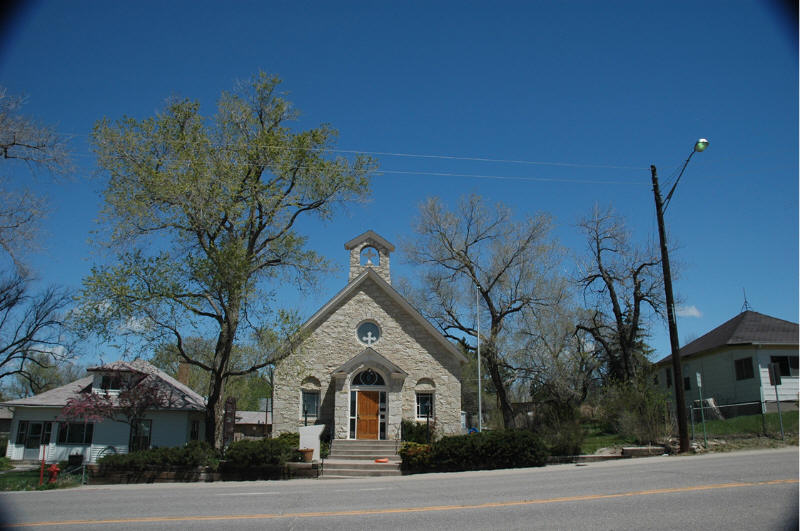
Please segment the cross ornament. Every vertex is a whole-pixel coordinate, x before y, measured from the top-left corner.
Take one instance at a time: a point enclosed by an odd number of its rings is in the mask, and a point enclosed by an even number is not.
[[[372,248],[367,248],[363,253],[367,260],[366,265],[373,265],[372,258],[377,256],[374,249]]]
[[[361,340],[369,346],[370,346],[379,339],[373,336],[371,331],[368,331],[366,335]]]

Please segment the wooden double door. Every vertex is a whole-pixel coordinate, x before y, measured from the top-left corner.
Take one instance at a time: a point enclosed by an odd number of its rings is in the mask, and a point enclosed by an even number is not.
[[[357,391],[357,439],[377,440],[379,437],[379,406],[380,398],[379,391]]]

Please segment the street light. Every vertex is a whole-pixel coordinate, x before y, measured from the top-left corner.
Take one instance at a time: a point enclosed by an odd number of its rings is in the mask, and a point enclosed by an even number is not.
[[[650,166],[656,209],[660,242],[669,331],[670,340],[676,412],[679,436],[679,452],[685,452],[689,451],[689,439],[684,387],[679,351],[678,332],[675,318],[674,303],[670,267],[663,215],[670,201],[678,183],[694,153],[703,151],[707,148],[709,143],[707,139],[701,138],[694,145],[691,153],[684,163],[679,174],[666,199],[662,202],[655,165]]]

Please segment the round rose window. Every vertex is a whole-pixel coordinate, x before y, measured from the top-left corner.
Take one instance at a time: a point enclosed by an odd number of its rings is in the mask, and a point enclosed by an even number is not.
[[[370,346],[379,340],[381,332],[379,327],[374,322],[364,322],[357,327],[357,334],[359,341],[369,346]]]

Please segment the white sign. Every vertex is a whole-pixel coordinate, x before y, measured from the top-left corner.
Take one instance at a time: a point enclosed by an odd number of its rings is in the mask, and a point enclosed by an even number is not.
[[[702,387],[702,384],[701,375],[698,371],[696,374],[696,379],[698,388]]]

